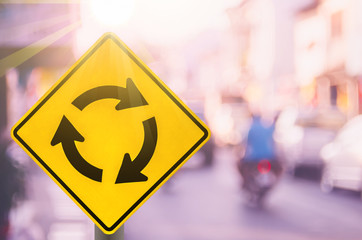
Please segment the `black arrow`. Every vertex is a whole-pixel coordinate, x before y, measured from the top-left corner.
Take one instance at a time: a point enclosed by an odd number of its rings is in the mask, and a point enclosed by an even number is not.
[[[124,155],[123,162],[120,169],[115,183],[140,182],[147,181],[148,177],[141,173],[141,172],[147,165],[151,159],[154,153],[157,141],[157,127],[156,122],[154,117],[150,118],[150,119],[143,121],[144,132],[145,134],[144,138],[144,142],[141,150],[135,159],[132,162],[130,155],[127,153]]]
[[[67,118],[64,115],[51,142],[51,145],[54,146],[60,143],[62,144],[63,150],[68,160],[75,169],[83,175],[93,180],[100,182],[102,181],[102,174],[103,170],[96,167],[90,164],[81,156],[76,147],[75,142],[76,141],[80,142],[84,142],[84,137],[78,132]]]
[[[80,110],[82,110],[90,104],[96,101],[103,99],[111,98],[112,99],[117,99],[121,101],[116,106],[116,110],[120,110],[128,108],[136,107],[145,105],[149,105],[147,102],[139,91],[134,83],[131,78],[128,78],[126,84],[126,88],[121,87],[117,86],[111,85],[102,86],[91,89],[83,93],[74,100],[72,104]]]

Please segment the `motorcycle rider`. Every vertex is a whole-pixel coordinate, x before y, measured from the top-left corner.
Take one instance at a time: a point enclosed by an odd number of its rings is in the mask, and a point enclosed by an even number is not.
[[[255,192],[256,184],[255,178],[255,174],[262,174],[269,171],[273,172],[278,179],[281,174],[282,168],[281,163],[278,161],[273,136],[275,128],[275,121],[269,124],[261,118],[260,114],[254,114],[252,117],[252,122],[248,132],[246,141],[245,146],[245,154],[242,158],[240,162],[238,167],[243,179],[243,187],[244,191],[251,193]],[[255,201],[261,201],[265,194],[266,190],[257,193]]]

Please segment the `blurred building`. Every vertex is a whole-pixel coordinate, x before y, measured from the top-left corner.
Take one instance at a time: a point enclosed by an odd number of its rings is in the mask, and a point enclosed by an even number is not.
[[[359,60],[362,53],[362,35],[359,30],[362,26],[362,3],[357,0],[340,1],[332,0],[323,0],[311,8],[306,9],[297,15],[295,33],[296,78],[301,90],[301,99],[303,103],[325,108],[332,107],[336,107],[346,114],[349,118],[357,115],[360,111],[361,94],[360,87],[360,81],[362,70],[362,62]]]
[[[7,118],[10,116],[17,119],[29,106],[21,106],[22,99],[17,99],[15,106],[11,103],[7,104],[7,95],[12,94],[11,89],[17,89],[22,92],[20,97],[27,97],[31,98],[37,90],[43,91],[43,88],[47,88],[52,75],[59,77],[59,70],[70,64],[74,60],[72,47],[73,39],[72,25],[79,17],[79,4],[15,4],[5,3],[0,5],[0,34],[2,37],[0,40],[0,82],[1,86],[0,103],[0,131],[3,132],[9,120],[12,124],[14,120]],[[37,78],[31,78],[32,74],[37,74]],[[7,79],[9,84],[5,84]],[[34,99],[39,96],[33,96]],[[17,115],[16,111],[20,111]]]
[[[245,0],[239,5],[228,10],[231,24],[231,30],[238,44],[235,44],[236,49],[235,54],[239,55],[238,62],[241,70],[241,81],[246,81],[247,86],[244,93],[249,102],[261,105],[266,109],[276,110],[286,105],[295,103],[295,95],[298,90],[298,86],[295,81],[294,32],[295,17],[298,12],[305,8],[316,4],[314,0],[306,1],[299,1],[277,0],[270,1],[262,0]]]
[[[359,30],[362,24],[362,3],[357,0],[340,1],[336,0],[321,0],[299,1],[275,0],[271,1],[259,0],[250,1],[245,0],[235,7],[228,10],[231,25],[230,29],[235,42],[233,46],[234,52],[237,56],[234,60],[240,69],[239,81],[244,81],[245,88],[242,92],[249,101],[261,105],[268,109],[277,109],[290,105],[320,107],[324,108],[335,106],[349,117],[353,116],[359,113],[361,97],[360,84],[362,63],[359,59],[362,53],[362,35]]]

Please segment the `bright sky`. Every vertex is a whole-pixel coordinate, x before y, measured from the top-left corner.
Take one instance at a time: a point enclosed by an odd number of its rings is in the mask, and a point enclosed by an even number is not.
[[[216,1],[204,0],[175,0],[171,1],[167,0],[91,0],[81,0],[82,8],[81,10],[83,26],[80,32],[80,39],[89,39],[89,42],[94,42],[103,32],[112,31],[119,35],[122,39],[124,35],[141,38],[145,41],[156,44],[164,44],[171,45],[184,41],[189,38],[202,31],[215,28],[221,28],[227,26],[228,20],[224,9],[235,6],[242,0],[220,0]],[[110,7],[105,6],[106,2],[114,5]],[[87,42],[80,45],[89,45]],[[120,23],[116,23],[119,19]]]
[[[141,35],[152,41],[168,43],[181,41],[203,30],[211,28],[218,28],[227,26],[228,20],[225,11],[226,8],[237,5],[240,0],[220,0],[216,1],[204,0],[179,0],[175,1],[163,0],[155,0],[151,1],[147,0],[137,0],[137,3],[133,20],[135,21],[135,26]]]

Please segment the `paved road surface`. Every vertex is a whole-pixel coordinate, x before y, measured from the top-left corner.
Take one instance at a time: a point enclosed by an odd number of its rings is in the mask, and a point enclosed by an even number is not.
[[[265,209],[261,210],[248,208],[243,205],[239,185],[239,177],[234,166],[234,158],[230,151],[223,149],[218,151],[216,164],[210,169],[194,170],[181,170],[147,202],[127,221],[125,226],[126,240],[267,240],[347,240],[362,239],[362,203],[358,195],[344,192],[338,192],[330,194],[324,194],[320,192],[318,184],[312,181],[284,177],[278,186],[270,195]],[[93,224],[59,188],[44,174],[40,170],[32,174],[30,188],[30,200],[14,214],[15,231],[18,235],[13,239],[20,240],[56,240],[60,239],[75,240],[86,240],[93,239]],[[19,234],[21,229],[27,229],[27,233]]]
[[[362,239],[362,203],[358,195],[344,192],[333,193],[328,195],[321,192],[316,182],[300,179],[293,179],[289,177],[285,177],[271,194],[264,210],[251,209],[243,205],[239,185],[239,177],[233,165],[234,160],[228,151],[219,151],[217,165],[212,170],[181,172],[176,176],[168,191],[162,189],[151,198],[125,225],[127,239],[132,240],[150,239],[167,240],[218,240],[222,239],[235,240],[303,240]]]

